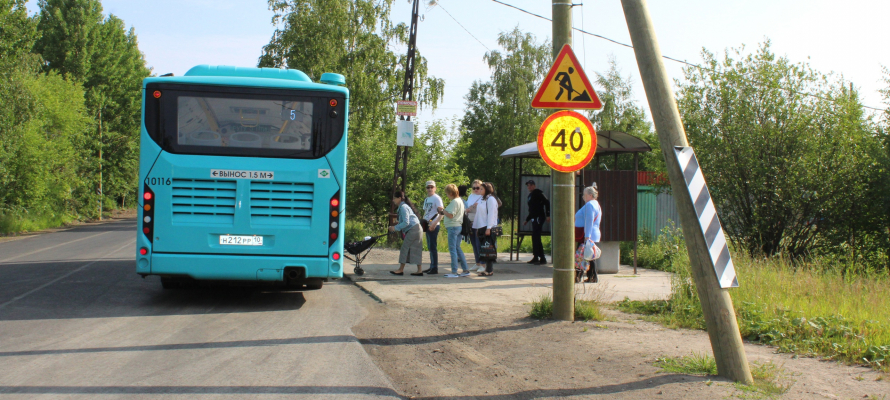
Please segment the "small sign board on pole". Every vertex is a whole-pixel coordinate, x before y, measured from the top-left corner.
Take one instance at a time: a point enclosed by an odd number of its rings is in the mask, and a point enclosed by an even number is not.
[[[397,146],[408,146],[413,147],[414,141],[414,122],[405,120],[399,120],[397,126]]]
[[[396,116],[417,116],[417,101],[410,101],[404,100],[406,101],[397,101],[396,110]]]

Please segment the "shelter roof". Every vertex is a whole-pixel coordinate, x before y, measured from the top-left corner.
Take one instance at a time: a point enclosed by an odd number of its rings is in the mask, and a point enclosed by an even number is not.
[[[623,132],[615,131],[597,131],[597,145],[596,156],[603,155],[621,153],[637,153],[648,152],[652,150],[650,146],[644,141],[636,137]],[[540,158],[536,142],[532,142],[507,149],[500,156],[504,158]]]

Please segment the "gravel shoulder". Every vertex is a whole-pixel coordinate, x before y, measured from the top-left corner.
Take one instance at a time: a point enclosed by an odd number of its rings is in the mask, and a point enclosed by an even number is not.
[[[440,275],[408,278],[387,276],[390,269],[396,269],[397,252],[386,249],[374,249],[364,265],[367,274],[347,276],[382,302],[370,308],[370,315],[353,329],[366,351],[390,378],[400,393],[411,398],[442,399],[618,398],[710,399],[745,397],[732,383],[715,376],[701,376],[661,372],[653,365],[657,357],[680,357],[695,353],[711,355],[708,335],[701,331],[668,329],[612,309],[606,310],[610,320],[597,322],[540,321],[527,318],[528,303],[535,297],[549,292],[550,268],[505,261],[496,265],[494,278],[444,278]],[[866,368],[846,366],[837,363],[776,353],[766,345],[746,344],[746,352],[751,363],[771,362],[781,367],[783,376],[778,383],[791,386],[782,397],[791,399],[880,398],[890,392],[890,378]],[[628,269],[623,269],[616,275],[604,275],[599,285],[577,286],[576,291],[587,290],[587,296],[613,301],[628,295],[632,298],[659,298],[669,293],[669,277],[658,271],[640,270],[640,277],[628,277]],[[450,265],[447,256],[440,255],[440,265]]]

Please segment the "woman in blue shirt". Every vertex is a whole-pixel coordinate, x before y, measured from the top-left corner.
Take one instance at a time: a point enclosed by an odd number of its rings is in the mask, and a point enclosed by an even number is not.
[[[584,240],[579,246],[579,251],[583,252],[583,246],[589,239],[595,243],[599,243],[601,236],[599,227],[602,217],[602,210],[597,200],[598,194],[596,188],[591,186],[584,188],[582,197],[585,203],[575,215],[575,227],[584,227]],[[587,282],[596,283],[598,279],[594,262],[595,261],[585,262],[582,257],[579,267],[582,271],[587,269]],[[578,257],[576,251],[576,266]]]

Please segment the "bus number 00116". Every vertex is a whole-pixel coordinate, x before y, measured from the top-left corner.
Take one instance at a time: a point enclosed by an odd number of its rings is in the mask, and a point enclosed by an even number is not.
[[[173,183],[172,182],[171,178],[155,177],[147,177],[145,180],[145,184],[150,185],[170,185]]]
[[[584,142],[584,135],[581,133],[580,128],[576,128],[571,134],[567,144],[566,139],[566,132],[563,128],[552,141],[551,146],[556,147],[560,147],[561,151],[565,151],[566,147],[570,147],[574,151],[579,151],[583,148]],[[577,142],[577,146],[575,145],[576,141],[576,134],[578,137]]]

